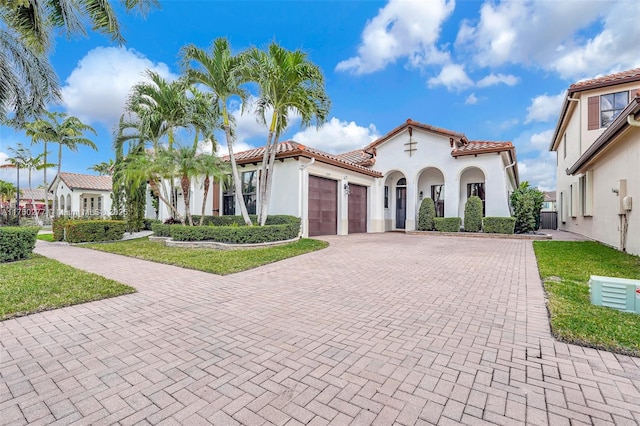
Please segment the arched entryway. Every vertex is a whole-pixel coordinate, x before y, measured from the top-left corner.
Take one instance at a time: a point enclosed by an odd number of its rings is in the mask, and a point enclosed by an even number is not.
[[[418,210],[423,199],[428,198],[433,199],[436,212],[436,217],[444,217],[445,207],[444,176],[441,170],[435,167],[428,167],[419,174],[418,181],[418,200],[417,204]]]
[[[485,174],[479,167],[469,167],[463,171],[460,177],[459,208],[459,217],[464,218],[464,211],[466,202],[470,196],[477,196],[482,200],[483,210],[483,218],[485,215],[486,209],[485,202],[486,198],[485,193]]]
[[[385,230],[401,229],[405,229],[406,225],[407,207],[407,180],[404,174],[398,171],[394,171],[388,175],[385,181],[384,203],[385,209]]]

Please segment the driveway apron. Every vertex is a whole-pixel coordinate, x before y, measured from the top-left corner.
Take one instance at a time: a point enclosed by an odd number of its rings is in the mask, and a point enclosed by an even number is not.
[[[39,242],[35,252],[135,287],[139,292],[0,322],[0,424],[218,424],[222,425],[431,424],[640,424],[640,359],[557,342],[550,333],[545,302],[531,241],[445,237],[388,233],[327,237],[329,248],[225,277],[70,246]]]

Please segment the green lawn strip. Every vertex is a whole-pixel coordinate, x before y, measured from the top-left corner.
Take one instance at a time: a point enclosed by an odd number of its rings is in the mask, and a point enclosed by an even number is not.
[[[640,315],[618,311],[614,309],[591,305],[588,282],[591,275],[596,275],[640,279],[640,258],[623,253],[595,242],[534,241],[534,247],[540,272],[547,295],[553,334],[559,339],[566,342],[636,356],[640,356]]]
[[[199,248],[185,248],[167,247],[161,242],[151,242],[146,238],[133,240],[101,244],[87,244],[82,247],[148,260],[221,275],[225,275],[243,271],[306,253],[318,250],[326,247],[328,243],[322,241],[310,239],[302,239],[296,242],[279,246],[240,250],[222,250]]]
[[[50,234],[38,234],[36,239],[48,242],[52,242],[54,241],[53,234],[49,233]]]
[[[135,292],[135,289],[112,280],[67,266],[57,261],[34,254],[28,259],[19,261],[0,264],[0,320],[28,314],[121,295]]]

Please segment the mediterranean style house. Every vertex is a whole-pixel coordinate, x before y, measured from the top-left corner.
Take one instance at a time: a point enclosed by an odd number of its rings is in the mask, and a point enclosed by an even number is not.
[[[112,180],[111,176],[100,176],[81,174],[61,172],[54,179],[48,188],[53,195],[51,199],[55,199],[54,205],[58,215],[81,216],[98,216],[105,217],[110,215],[111,205]]]
[[[417,122],[410,119],[364,148],[341,154],[331,154],[291,141],[282,142],[278,144],[269,214],[289,214],[302,218],[302,235],[306,237],[320,235],[415,230],[420,203],[425,198],[431,198],[435,201],[437,217],[463,217],[466,199],[475,194],[482,199],[485,216],[510,216],[509,195],[519,184],[515,149],[511,142],[469,141],[464,134]],[[241,173],[243,195],[250,213],[256,213],[258,178],[264,147],[235,154]],[[238,213],[232,185],[224,183],[213,186],[207,205],[208,214],[232,215]],[[197,182],[194,184],[193,213],[198,215],[202,202],[202,193]],[[167,211],[161,211],[161,218],[166,219]]]
[[[640,68],[575,83],[568,89],[549,149],[557,153],[557,181],[558,223],[559,229],[574,232],[636,255],[640,254],[640,212],[638,208],[633,209],[632,200],[640,202]]]

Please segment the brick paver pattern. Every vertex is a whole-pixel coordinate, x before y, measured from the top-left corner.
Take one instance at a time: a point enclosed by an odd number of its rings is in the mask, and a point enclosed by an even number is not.
[[[40,243],[37,252],[136,287],[137,293],[0,322],[0,422],[4,424],[218,424],[222,425],[431,424],[640,424],[640,359],[557,342],[551,337],[543,294],[531,241],[384,234],[329,237],[330,248],[225,277],[74,247]]]

